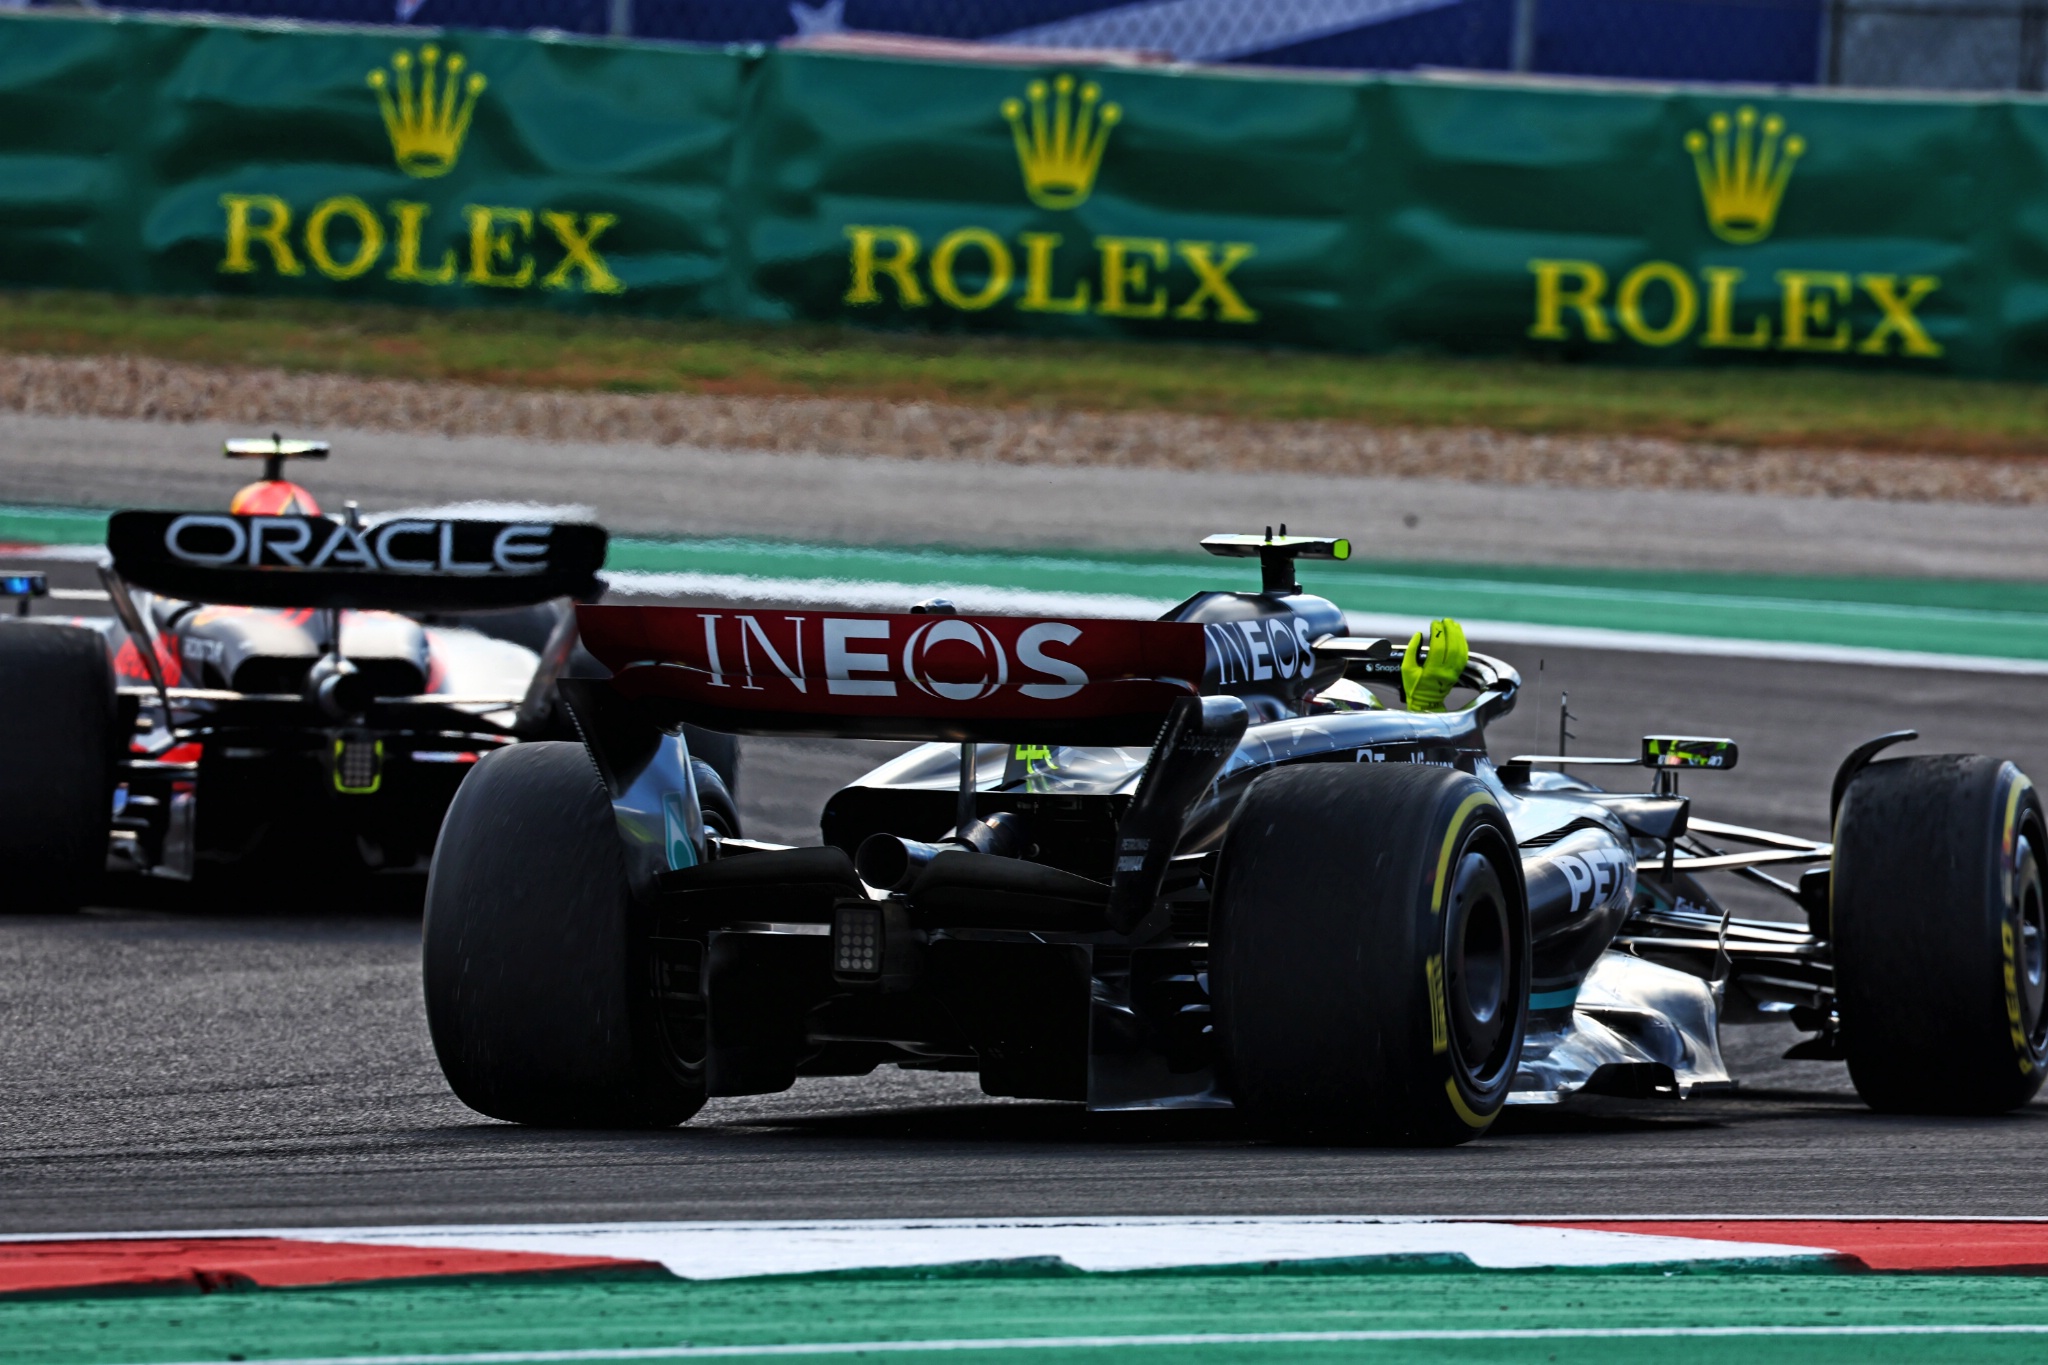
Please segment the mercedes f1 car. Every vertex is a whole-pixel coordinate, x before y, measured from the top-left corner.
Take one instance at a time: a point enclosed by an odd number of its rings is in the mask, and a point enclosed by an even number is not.
[[[2012,764],[1976,756],[1878,758],[1906,733],[1878,737],[1847,755],[1833,784],[1831,845],[1700,817],[1680,780],[1735,766],[1737,745],[1720,737],[1650,736],[1636,756],[1490,755],[1486,733],[1516,702],[1515,670],[1466,648],[1453,622],[1406,643],[1348,637],[1343,613],[1294,582],[1298,557],[1346,558],[1346,541],[1281,536],[1212,536],[1207,549],[1262,561],[1263,590],[1201,592],[1155,622],[954,615],[939,601],[903,614],[603,605],[579,607],[584,641],[612,676],[562,684],[583,742],[529,744],[488,754],[458,791],[433,860],[423,970],[433,1043],[456,1095],[487,1116],[541,1125],[675,1125],[712,1097],[782,1091],[800,1076],[856,1075],[880,1066],[975,1072],[988,1094],[1079,1101],[1101,1110],[1235,1106],[1254,1131],[1285,1138],[1432,1145],[1470,1140],[1511,1104],[1551,1104],[1579,1094],[1686,1095],[1731,1084],[1718,1047],[1720,1026],[1788,1017],[1810,1033],[1795,1055],[1844,1059],[1866,1101],[1883,1109],[2000,1112],[2035,1094],[2048,1053],[2044,984],[2043,812],[2036,790]],[[816,848],[724,838],[702,819],[683,722],[729,732],[925,740],[828,799]],[[1706,888],[1716,874],[1742,877],[1785,897],[1785,919],[1741,918]],[[1581,775],[1644,768],[1643,790],[1609,792]]]
[[[120,511],[110,519],[104,580],[112,617],[0,621],[0,709],[12,733],[0,788],[0,852],[9,873],[4,900],[12,908],[69,909],[91,895],[104,868],[186,881],[209,868],[290,868],[295,896],[335,882],[335,871],[424,873],[445,810],[476,759],[520,740],[573,732],[555,711],[553,687],[577,643],[570,599],[597,597],[607,535],[596,525],[418,515],[323,517],[309,492],[283,477],[285,460],[326,457],[324,444],[276,439],[229,442],[227,455],[265,460],[265,478],[241,490],[228,512]]]

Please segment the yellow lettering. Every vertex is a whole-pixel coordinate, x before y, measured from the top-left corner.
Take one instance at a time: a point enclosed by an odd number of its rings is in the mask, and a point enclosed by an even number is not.
[[[1939,357],[1943,349],[1929,337],[1912,310],[1939,286],[1938,276],[1909,276],[1904,298],[1897,294],[1897,276],[1865,274],[1858,277],[1859,284],[1884,313],[1879,323],[1857,348],[1862,354],[1885,355],[1891,336],[1899,337],[1902,354],[1925,357]]]
[[[535,266],[530,255],[519,255],[517,268],[508,274],[498,272],[499,261],[512,261],[514,254],[514,234],[510,231],[498,231],[495,226],[501,222],[516,227],[520,240],[530,240],[533,217],[530,210],[471,205],[466,208],[470,231],[470,265],[464,283],[505,288],[526,288],[531,282]]]
[[[368,271],[381,254],[384,242],[384,230],[381,222],[365,202],[355,196],[338,196],[321,202],[308,217],[305,228],[305,245],[307,256],[321,274],[336,280],[352,279]],[[356,225],[359,239],[354,257],[345,262],[336,261],[327,239],[328,227],[336,217],[346,218]]]
[[[852,284],[843,301],[849,304],[869,304],[883,302],[875,283],[878,274],[887,275],[895,281],[900,304],[905,307],[921,307],[928,301],[913,269],[921,246],[912,230],[901,227],[847,226],[844,231],[851,241],[850,257]],[[877,255],[877,245],[885,242],[894,248],[887,257]]]
[[[566,254],[561,262],[541,280],[541,287],[551,289],[568,288],[572,270],[581,270],[584,275],[584,291],[607,294],[624,293],[624,287],[593,247],[596,238],[617,222],[616,216],[608,213],[593,213],[583,219],[585,226],[579,229],[577,214],[545,210],[540,217],[560,243]]]
[[[1847,350],[1851,340],[1850,325],[1845,319],[1831,331],[1815,332],[1808,329],[1827,329],[1834,322],[1836,305],[1847,303],[1850,293],[1850,279],[1840,272],[1780,271],[1775,275],[1782,289],[1782,330],[1779,349],[1836,352]]]
[[[1638,266],[1625,277],[1617,293],[1615,311],[1623,329],[1640,344],[1660,347],[1675,344],[1690,332],[1698,311],[1697,292],[1690,278],[1677,266],[1669,262],[1651,261]],[[1670,316],[1661,328],[1649,326],[1641,311],[1641,295],[1650,284],[1662,282],[1671,295]]]
[[[1120,237],[1097,237],[1094,242],[1101,256],[1101,301],[1096,312],[1105,315],[1138,318],[1155,318],[1164,315],[1168,301],[1164,290],[1153,291],[1155,271],[1163,270],[1168,262],[1168,243],[1160,239]]]
[[[950,233],[939,241],[932,254],[929,267],[933,292],[952,307],[965,311],[980,311],[991,307],[1007,293],[1014,278],[1014,263],[1006,244],[987,228],[965,227]],[[959,251],[969,247],[978,248],[987,258],[986,281],[978,292],[969,295],[960,289],[954,275],[954,263]]]
[[[1090,302],[1090,287],[1085,279],[1078,281],[1072,295],[1057,299],[1051,297],[1052,252],[1064,239],[1057,233],[1021,233],[1018,239],[1026,248],[1026,291],[1018,306],[1019,311],[1065,314],[1086,313]]]
[[[430,210],[427,204],[405,201],[393,201],[387,206],[397,221],[398,231],[395,246],[395,264],[385,277],[394,281],[438,285],[450,283],[454,278],[456,271],[455,251],[452,247],[446,249],[440,265],[432,272],[421,271],[419,261],[424,221]]]
[[[1599,265],[1587,261],[1535,259],[1528,262],[1528,267],[1536,276],[1536,319],[1528,333],[1531,338],[1560,340],[1570,339],[1563,321],[1564,310],[1571,309],[1577,313],[1586,338],[1596,342],[1611,342],[1614,338],[1614,333],[1600,305],[1607,283],[1605,272]],[[1576,278],[1576,288],[1567,289],[1564,282],[1567,274]]]
[[[223,194],[219,200],[227,215],[224,258],[217,268],[220,273],[252,273],[256,270],[251,253],[252,244],[260,243],[268,249],[275,269],[281,275],[301,275],[303,269],[286,239],[291,219],[290,209],[282,199],[269,195],[245,195]],[[259,223],[253,220],[251,214],[260,210],[266,217]]]
[[[1249,243],[1223,243],[1223,260],[1217,261],[1212,254],[1214,243],[1195,241],[1176,242],[1176,249],[1197,276],[1198,289],[1174,310],[1176,318],[1201,319],[1205,304],[1213,300],[1217,319],[1224,322],[1250,323],[1258,321],[1258,314],[1247,305],[1228,280],[1229,273],[1254,254],[1255,248]]]
[[[1738,349],[1760,349],[1768,347],[1772,335],[1768,315],[1758,315],[1753,328],[1747,333],[1737,334],[1733,331],[1732,314],[1735,287],[1745,275],[1742,270],[1729,267],[1704,267],[1702,273],[1708,281],[1708,326],[1701,343],[1703,347]]]

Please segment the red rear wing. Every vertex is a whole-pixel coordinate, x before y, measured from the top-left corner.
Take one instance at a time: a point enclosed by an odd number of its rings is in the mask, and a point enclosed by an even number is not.
[[[626,698],[649,700],[663,717],[735,733],[787,733],[895,738],[1149,745],[1174,698],[1198,694],[1205,664],[1205,636],[1199,623],[707,608],[584,605],[577,610],[584,645],[613,672],[613,687]]]

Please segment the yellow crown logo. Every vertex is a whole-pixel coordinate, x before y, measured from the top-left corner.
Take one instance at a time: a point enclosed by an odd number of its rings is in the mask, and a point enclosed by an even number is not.
[[[1784,136],[1784,120],[1774,113],[1763,119],[1759,137],[1757,111],[1744,105],[1732,119],[1724,112],[1717,112],[1708,119],[1711,136],[1696,129],[1686,134],[1685,147],[1692,154],[1710,228],[1721,239],[1738,245],[1762,241],[1772,231],[1779,206],[1795,164],[1806,148],[1805,140],[1798,135]]]
[[[375,91],[399,169],[409,176],[428,179],[445,174],[455,166],[479,96],[488,83],[483,75],[471,72],[464,80],[465,59],[459,54],[449,54],[443,75],[439,48],[429,43],[420,49],[417,91],[414,84],[412,55],[402,50],[393,55],[390,74],[380,68],[367,73],[367,84]]]
[[[1077,101],[1075,77],[1063,73],[1053,80],[1050,95],[1045,80],[1033,80],[1027,87],[1028,117],[1024,100],[1006,99],[1000,108],[1011,129],[1028,196],[1043,209],[1064,210],[1080,206],[1090,194],[1111,131],[1123,116],[1119,104],[1101,102],[1101,88],[1092,82],[1080,85]]]

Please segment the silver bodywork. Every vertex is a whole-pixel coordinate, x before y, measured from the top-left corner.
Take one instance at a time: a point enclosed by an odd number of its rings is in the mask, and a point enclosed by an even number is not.
[[[1534,786],[1511,786],[1484,756],[1463,765],[1491,789],[1525,848],[1525,867],[1533,881],[1539,865],[1567,865],[1586,888],[1575,900],[1552,910],[1565,919],[1583,918],[1595,940],[1589,964],[1568,988],[1547,992],[1551,1005],[1533,1010],[1509,1104],[1554,1105],[1580,1092],[1683,1097],[1733,1086],[1718,1044],[1724,1004],[1703,939],[1688,971],[1614,945],[1632,914],[1636,930],[1657,922],[1669,933],[1670,914],[1644,904],[1638,881],[1656,876],[1660,849],[1634,839],[1603,802],[1609,794],[1559,774],[1539,774]],[[1241,785],[1273,765],[1343,747],[1363,762],[1410,761],[1416,747],[1470,734],[1469,718],[1377,711],[1289,718],[1251,727],[1218,782],[1217,819],[1193,822],[1184,857],[1214,846]],[[1098,977],[1091,1004],[1088,1103],[1092,1109],[1227,1108],[1231,1104],[1210,1068],[1176,1071],[1146,1045],[1123,980]],[[1137,786],[1149,752],[1142,748],[1063,749],[1058,767],[1036,778],[1035,790],[1048,794],[1127,795]],[[918,746],[866,775],[855,786],[950,792],[960,779],[959,746],[935,743]],[[1006,745],[982,744],[976,752],[976,786],[998,789],[1005,779]],[[1737,996],[1736,1022],[1781,1015],[1789,1003],[1758,1013],[1751,1001],[1772,992],[1751,982]],[[1710,902],[1678,898],[1696,934],[1723,929]],[[1773,934],[1752,921],[1728,920],[1736,933]],[[1774,933],[1790,945],[1807,938],[1789,923]]]
[[[1719,1047],[1719,1011],[1712,989],[1698,977],[1615,950],[1604,952],[1579,987],[1574,1003],[1564,1010],[1539,1012],[1531,1021],[1508,1103],[1522,1105],[1556,1104],[1578,1091],[1607,1087],[1628,1094],[1666,1092],[1683,1099],[1699,1091],[1732,1087]]]

